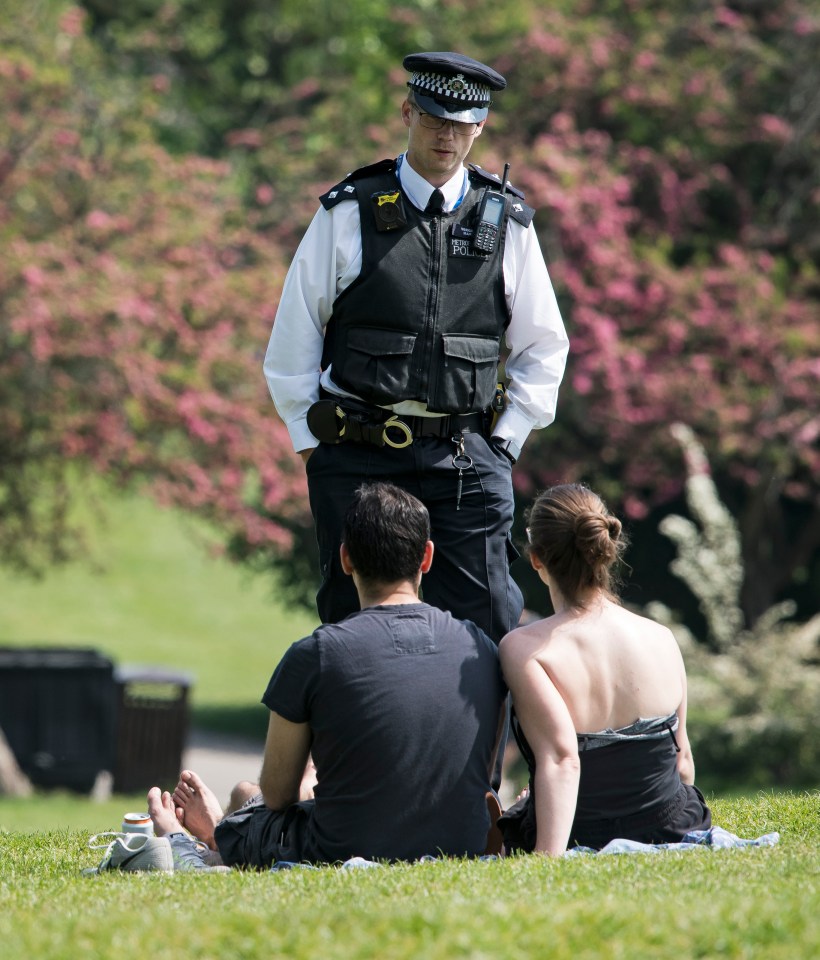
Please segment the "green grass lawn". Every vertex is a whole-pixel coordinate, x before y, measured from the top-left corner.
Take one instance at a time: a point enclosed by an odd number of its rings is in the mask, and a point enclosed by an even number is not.
[[[195,957],[209,960],[289,957],[298,960],[350,960],[357,958],[448,960],[455,958],[583,960],[638,960],[642,958],[760,958],[764,960],[808,960],[820,955],[820,899],[818,895],[819,794],[760,794],[753,798],[712,802],[716,823],[747,838],[778,830],[783,838],[775,848],[582,858],[552,862],[531,856],[491,862],[444,862],[349,871],[332,868],[271,874],[185,875],[125,874],[83,878],[80,869],[98,862],[98,853],[86,849],[87,833],[63,831],[0,834],[0,941],[8,958],[124,960]]]
[[[96,484],[90,491],[84,515],[91,552],[86,559],[52,570],[43,580],[26,579],[0,567],[0,645],[92,646],[112,657],[117,664],[161,665],[191,674],[194,721],[199,725],[265,736],[266,713],[258,703],[274,667],[289,644],[312,631],[318,621],[302,610],[290,608],[276,596],[274,580],[254,576],[213,553],[218,541],[208,528],[173,510],[164,510],[140,496],[115,494]]]

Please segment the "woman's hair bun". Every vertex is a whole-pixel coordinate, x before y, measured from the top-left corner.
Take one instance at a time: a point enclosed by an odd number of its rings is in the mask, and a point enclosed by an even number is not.
[[[576,516],[574,524],[576,547],[589,565],[597,568],[601,563],[608,564],[613,563],[617,553],[611,533],[610,517],[601,512],[585,511]]]
[[[612,567],[620,558],[626,546],[626,539],[619,519],[610,514],[601,498],[582,484],[563,484],[549,488],[538,496],[527,514],[529,550],[545,567],[565,598],[572,604],[579,604],[586,589],[597,586],[611,597]]]

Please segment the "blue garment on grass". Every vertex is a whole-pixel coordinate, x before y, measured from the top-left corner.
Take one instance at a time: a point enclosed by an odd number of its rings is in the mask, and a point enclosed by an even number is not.
[[[714,826],[707,830],[697,830],[687,833],[680,843],[647,844],[625,839],[614,839],[600,850],[579,846],[567,851],[565,857],[613,854],[652,853],[667,851],[685,851],[705,847],[716,849],[728,849],[775,846],[779,841],[781,835],[777,832],[765,834],[757,838],[743,839],[720,827]],[[379,867],[385,864],[355,856],[341,864],[341,869],[357,869]],[[309,869],[323,869],[318,866],[287,861],[280,861],[272,865],[271,872],[296,868]],[[501,858],[491,855],[475,858],[481,861],[493,861]],[[427,856],[413,862],[418,863],[434,861],[438,858]]]
[[[780,836],[776,831],[753,839],[743,839],[718,826],[714,826],[706,830],[696,830],[686,833],[681,841],[673,843],[649,844],[618,838],[614,839],[599,850],[582,846],[577,846],[567,851],[564,856],[616,854],[633,853],[654,853],[668,850],[675,851],[684,851],[706,846],[715,849],[773,846],[779,842]]]

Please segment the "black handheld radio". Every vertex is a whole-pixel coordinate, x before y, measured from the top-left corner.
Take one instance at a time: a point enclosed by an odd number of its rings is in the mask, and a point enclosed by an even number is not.
[[[473,247],[480,252],[488,254],[492,253],[495,248],[503,218],[505,207],[505,194],[510,164],[506,162],[500,192],[493,191],[488,188],[486,189],[479,208],[477,225],[473,239]]]

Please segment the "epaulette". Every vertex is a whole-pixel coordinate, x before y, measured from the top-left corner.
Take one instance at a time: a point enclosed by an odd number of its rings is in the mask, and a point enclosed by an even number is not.
[[[518,188],[508,182],[506,186],[506,192],[512,194],[511,216],[525,227],[529,226],[535,214],[536,210],[524,202],[524,193]],[[474,164],[469,164],[470,177],[477,179],[497,187],[501,187],[502,181],[501,177]]]
[[[395,159],[387,159],[355,170],[349,173],[337,184],[319,198],[322,205],[325,209],[329,209],[344,200],[355,198],[355,189],[353,181],[367,177],[386,173],[395,169]]]

